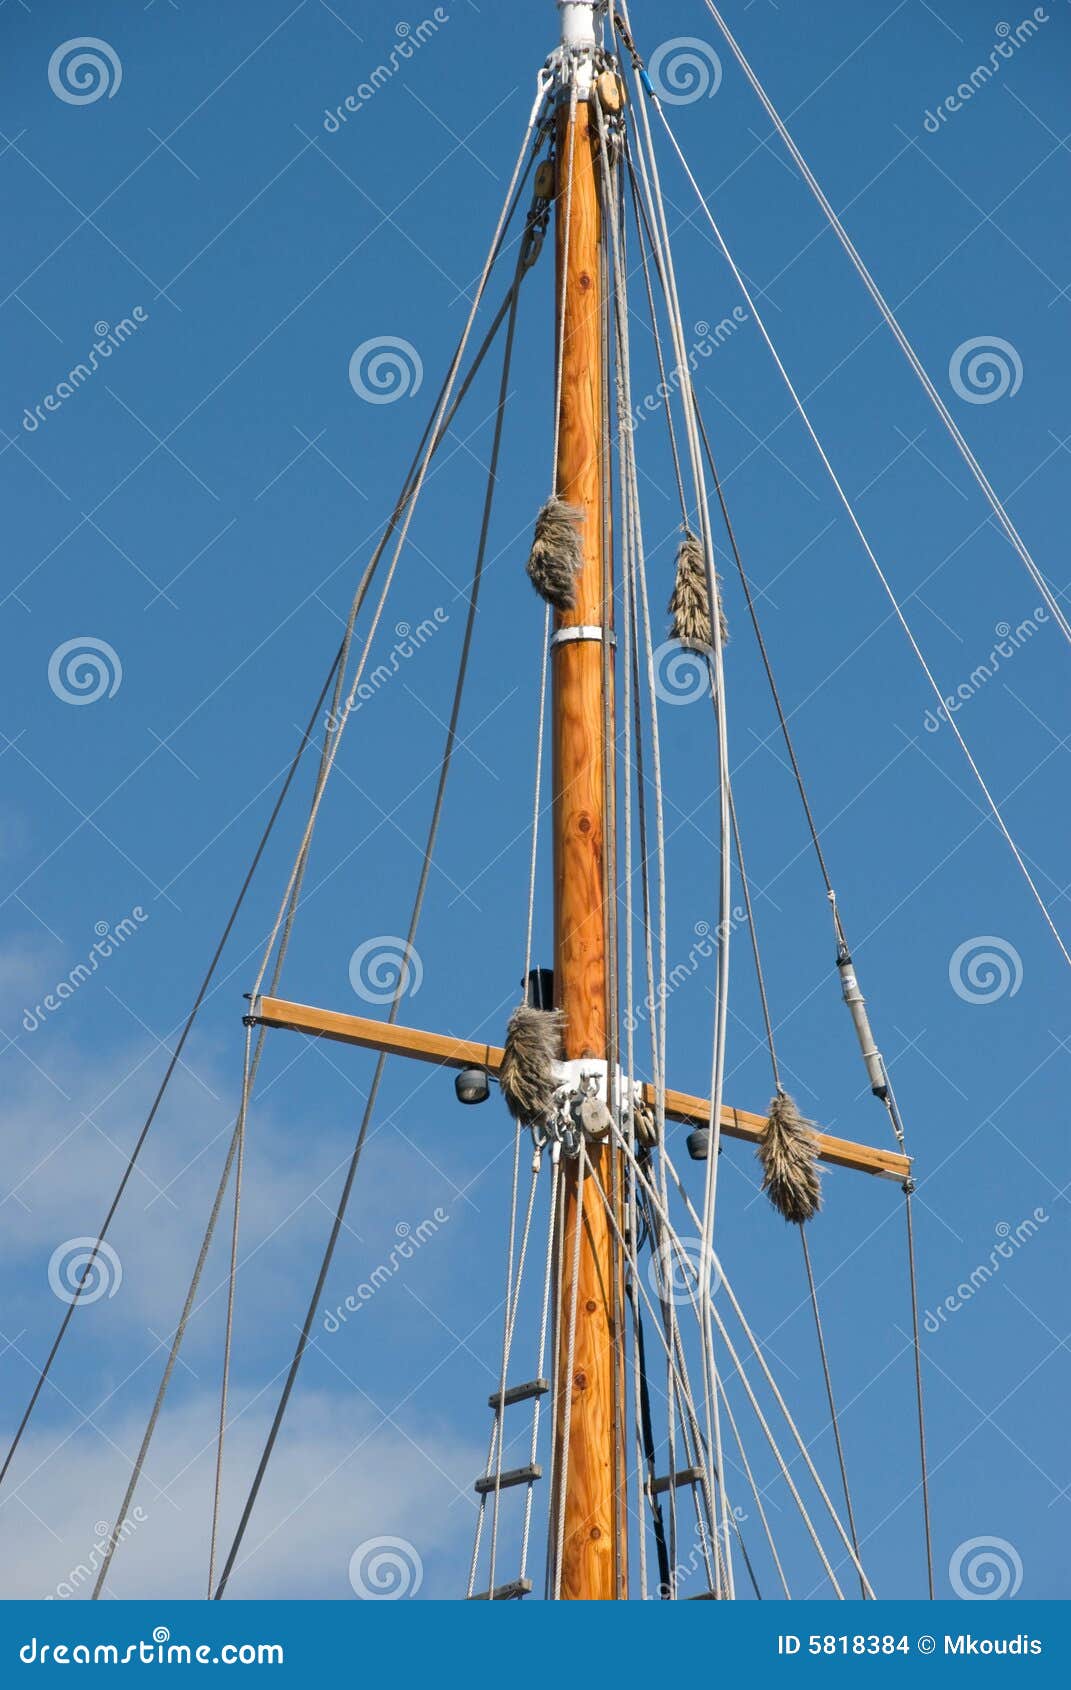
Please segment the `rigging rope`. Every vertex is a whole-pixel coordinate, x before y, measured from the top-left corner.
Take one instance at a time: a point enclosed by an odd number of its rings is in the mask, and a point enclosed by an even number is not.
[[[144,1145],[206,995],[307,746],[312,742],[312,734],[325,698],[343,655],[341,644],[327,675],[245,876],[185,1022],[169,1059],[167,1067],[125,1166],[116,1191],[97,1234],[83,1274],[71,1298],[0,1469],[0,1485],[7,1473],[49,1374],[88,1279]]]
[[[708,1439],[715,1445],[721,1470],[718,1396],[710,1373],[714,1337],[710,1327],[710,1286],[727,1035],[731,893],[731,852],[728,802],[729,772],[722,636],[719,617],[712,615],[714,668],[719,706],[717,721],[718,800],[720,826],[714,1030],[711,1083],[711,1153],[707,1159],[701,1244],[703,1267],[701,1294],[706,1319],[707,1339],[703,1346],[704,1394]],[[640,170],[648,211],[661,251],[659,270],[681,389],[687,395],[691,389],[689,365],[657,161],[645,103],[638,101],[642,124],[639,154]],[[684,424],[692,470],[700,536],[703,547],[709,604],[713,607],[719,602],[708,503],[697,431],[692,406],[684,404]],[[723,1487],[722,1494],[722,1529],[726,1550],[730,1597],[734,1594],[730,1533]]]
[[[696,416],[731,547],[783,737],[831,910],[839,944],[847,955],[849,947],[817,827],[775,677],[702,414],[696,402]],[[914,1337],[914,1363],[925,1551],[928,1584],[931,1600],[935,1590],[925,1426],[921,1347],[918,1326],[917,1272],[910,1199],[912,1180],[904,1188],[907,1213],[910,1298]],[[836,1417],[815,1286],[811,1272],[806,1235],[800,1229],[826,1385],[852,1537],[858,1548],[838,1421]],[[780,1087],[770,1019],[746,877],[743,864],[734,810],[734,826],[768,1040],[778,1091]],[[899,1147],[906,1152],[906,1138],[888,1073],[882,1061],[886,1084],[884,1100]]]
[[[222,1372],[216,1466],[212,1510],[207,1588],[207,1598],[211,1598],[214,1581],[219,1519],[222,1495],[224,1444],[227,1421],[227,1409],[231,1362],[240,1222],[240,1211],[243,1180],[246,1121],[246,1098],[243,1094],[237,1127],[234,1197]],[[249,1027],[246,1034],[247,1042],[252,1035]]]
[[[519,262],[510,308],[502,377],[484,509],[456,685],[433,809],[407,935],[405,955],[411,951],[423,906],[456,737],[475,623],[495,487],[519,293],[516,283],[524,273]],[[244,1537],[278,1434],[308,1342],[308,1338],[341,1229],[387,1059],[380,1053],[333,1223],[303,1326],[260,1460],[215,1594],[217,1601],[222,1596]],[[542,102],[539,98],[530,118],[507,191],[506,200],[451,372],[456,375],[507,220],[507,212]],[[387,1021],[396,1021],[406,984],[405,969],[401,970]],[[414,504],[427,469],[427,455],[414,488]],[[400,547],[406,537],[404,528],[391,568],[397,563]]]
[[[715,1257],[715,1268],[719,1277],[719,1284],[725,1291],[812,1479],[853,1564],[862,1577],[866,1576],[849,1538],[826,1491],[805,1443],[770,1370],[760,1346],[741,1309],[719,1259]],[[738,1355],[716,1306],[711,1302],[713,1319],[756,1415],[771,1447],[838,1598],[843,1599],[835,1574],[767,1421],[763,1415]],[[698,1271],[667,1218],[663,1217],[682,1268],[698,1282]],[[693,1223],[698,1226],[699,1219],[667,1154],[665,1161]],[[652,1201],[657,1205],[657,1198],[648,1182],[647,1188]],[[867,1580],[867,1592],[872,1598],[873,1592]],[[630,1160],[635,1161],[625,1147]]]
[[[96,1257],[102,1245],[207,993],[238,915],[304,753],[333,679],[344,671],[350,631],[349,627],[331,666],[236,899],[163,1076],[96,1239],[85,1270],[62,1321],[0,1469],[0,1484],[6,1475],[51,1370]],[[414,473],[432,428],[446,385],[444,380],[386,530],[363,577],[353,604],[358,610],[386,544],[412,492]],[[436,436],[433,451],[438,450],[506,315],[512,294],[512,288],[501,304]],[[337,684],[332,714],[336,714],[340,688]],[[357,611],[351,605],[351,621]]]
[[[739,287],[835,490],[891,604],[926,679],[939,703],[943,706],[943,696],[894,590],[877,557],[843,486],[812,423],[806,408],[775,346],[753,296],[726,243],[720,228],[690,168],[658,99],[649,85],[645,84],[650,102],[661,119],[674,150]],[[1006,823],[1000,806],[990,789],[956,721],[945,711],[953,733],[1001,832],[1066,962],[1071,966],[1071,954]]]
[[[638,662],[639,638],[635,607],[639,596],[644,615],[651,739],[656,803],[656,838],[658,889],[659,990],[655,986],[647,866],[647,844],[643,762],[643,741],[638,670],[633,676],[640,832],[643,864],[644,921],[653,1072],[656,1096],[656,1134],[664,1134],[664,1052],[666,994],[663,988],[667,966],[666,889],[660,741],[655,701],[654,662],[644,566],[644,546],[631,418],[631,380],[627,322],[627,298],[624,284],[619,217],[611,215],[611,250],[615,289],[614,331],[618,450],[624,542],[623,558],[633,664]],[[671,1411],[669,1426],[669,1478],[670,1560],[676,1564],[676,1474],[674,1417]],[[671,1303],[663,1311],[663,1320],[671,1331],[677,1317]],[[674,1402],[672,1380],[668,1383],[668,1401]]]
[[[718,26],[740,66],[850,260],[972,474],[1007,537],[1029,573],[1066,639],[1071,643],[1071,627],[1057,599],[947,407],[893,311],[832,206],[762,84],[715,4],[705,0],[706,7]]]
[[[560,1183],[560,1145],[556,1143],[551,1146],[551,1183],[548,1208],[548,1224],[536,1372],[536,1377],[542,1379],[550,1319],[550,1300],[553,1281],[555,1227],[558,1213],[558,1194]],[[526,1490],[520,1559],[520,1579],[525,1579],[534,1499],[533,1487],[529,1484]],[[534,1400],[529,1459],[529,1465],[534,1466],[536,1462],[541,1412],[541,1398],[538,1394]]]
[[[586,1141],[582,1132],[579,1139],[574,1225],[573,1253],[570,1274],[570,1303],[568,1315],[566,1362],[563,1376],[556,1381],[557,1390],[562,1393],[562,1427],[559,1457],[555,1479],[553,1504],[557,1521],[553,1587],[554,1600],[560,1600],[564,1557],[565,1518],[564,1487],[568,1469],[571,1426],[577,1311],[578,1306],[580,1246],[584,1230],[583,1217],[586,1153]]]
[[[151,1441],[195,1303],[197,1291],[230,1175],[237,1144],[236,1126],[178,1325],[173,1336],[172,1343],[145,1434],[93,1594],[95,1599],[100,1596]],[[308,739],[334,674],[336,683],[320,765],[320,776],[324,769],[331,722],[337,720],[345,669],[345,659],[352,636],[353,627],[377,567],[407,500],[412,497],[417,462],[429,437],[448,383],[444,382],[386,529],[365,571],[350,608],[345,635],[331,673],[327,678],[305,734]],[[511,305],[518,283],[514,281],[476,354],[452,404],[434,436],[431,452],[439,450],[460,404],[475,377]],[[262,1028],[250,1070],[250,1084],[256,1075],[266,1029]],[[273,985],[278,982],[290,927],[288,922],[275,967]],[[267,843],[267,832],[259,849]]]
[[[469,316],[434,408],[432,419],[425,431],[417,456],[421,465],[415,476],[411,470],[404,494],[399,500],[384,536],[365,573],[351,608],[336,686],[335,703],[325,736],[319,776],[310,811],[310,819],[295,862],[285,900],[286,916],[280,910],[261,967],[260,979],[281,924],[283,929],[275,972],[276,981],[282,965],[308,857],[308,849],[317,808],[337,751],[338,739],[353,699],[353,690],[340,719],[338,709],[345,672],[344,657],[358,612],[380,558],[403,510],[409,506],[400,542],[391,566],[393,571],[411,519],[412,512],[423,485],[431,458],[437,450],[452,419],[507,311],[514,318],[520,281],[525,271],[523,256],[506,300],[474,358],[472,365],[451,406],[452,391],[490,271],[498,255],[517,200],[512,198],[515,188],[519,199],[520,188],[518,184],[521,163],[527,148],[546,92],[542,81],[506,197],[506,208],[500,218]],[[158,1418],[191,1312],[236,1150],[237,1125],[193,1276],[183,1313],[176,1331],[168,1361],[153,1407],[144,1438],[93,1594],[98,1598],[102,1589]],[[216,1594],[218,1598],[227,1579],[273,1447],[307,1341],[321,1286],[319,1280],[284,1388],[245,1510]],[[361,1127],[350,1164],[321,1272],[324,1280],[341,1226],[383,1069],[385,1059],[381,1058],[374,1077]],[[417,897],[417,906],[421,902],[430,867],[430,856],[439,819],[456,723],[456,717],[448,734],[447,743]],[[248,1062],[243,1079],[243,1102],[251,1090],[263,1043],[264,1027],[251,1066]],[[470,596],[470,610],[462,653],[462,664],[458,679],[461,687],[474,618],[474,605]],[[529,169],[543,138],[541,129],[528,164]],[[391,1012],[391,1020],[396,1017],[400,997],[397,993]],[[359,676],[368,648],[367,644],[357,672]],[[455,710],[460,707],[460,697],[455,692]],[[382,610],[384,599],[382,595],[376,619]],[[404,972],[399,981],[399,993],[404,984]],[[413,935],[412,930],[408,939],[411,946]],[[477,583],[474,576],[473,595]]]

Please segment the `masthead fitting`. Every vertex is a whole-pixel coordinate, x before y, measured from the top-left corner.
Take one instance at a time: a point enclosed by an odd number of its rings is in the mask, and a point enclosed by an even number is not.
[[[604,0],[557,0],[561,23],[561,43],[564,48],[580,51],[593,51],[597,45],[595,29],[595,13],[603,8]]]
[[[572,84],[578,100],[585,101],[589,97],[594,79],[596,54],[599,47],[596,19],[605,8],[605,0],[558,0],[561,28],[561,45],[556,55],[562,95]]]

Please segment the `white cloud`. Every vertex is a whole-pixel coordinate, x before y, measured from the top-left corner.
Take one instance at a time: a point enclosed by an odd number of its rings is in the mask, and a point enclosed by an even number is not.
[[[457,1500],[458,1488],[468,1495],[484,1452],[439,1426],[405,1436],[359,1397],[305,1392],[294,1399],[227,1591],[235,1598],[354,1598],[347,1574],[351,1555],[368,1538],[396,1535],[412,1543],[424,1567],[421,1597],[461,1595],[474,1518],[472,1505]],[[100,1557],[92,1552],[99,1525],[110,1523],[129,1475],[129,1462],[90,1428],[56,1451],[57,1433],[33,1433],[19,1456],[24,1478],[0,1499],[0,1544],[6,1597],[88,1596]],[[116,1553],[107,1585],[110,1595],[125,1599],[203,1597],[206,1588],[218,1399],[207,1389],[162,1417],[135,1502],[142,1515]],[[273,1396],[237,1418],[227,1434],[221,1547],[226,1552],[266,1433]],[[123,1452],[136,1450],[143,1419],[129,1415],[111,1430]]]

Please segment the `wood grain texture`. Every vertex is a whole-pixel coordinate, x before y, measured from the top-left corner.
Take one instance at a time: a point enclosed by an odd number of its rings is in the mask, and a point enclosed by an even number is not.
[[[254,1005],[254,1019],[259,1023],[453,1068],[482,1067],[495,1076],[504,1055],[501,1047],[387,1023],[266,996]],[[891,1150],[864,1145],[820,1132],[815,1133],[820,1159],[832,1165],[901,1182],[911,1174],[911,1159]],[[710,1124],[710,1100],[675,1090],[666,1090],[666,1118],[672,1122],[700,1125]],[[757,1144],[766,1120],[765,1115],[723,1105],[721,1131],[727,1137]],[[654,1087],[643,1085],[644,1099],[654,1108]]]
[[[556,1448],[561,1453],[568,1411],[568,1470],[554,1482],[565,1515],[560,1590],[563,1599],[613,1600],[625,1593],[624,1473],[622,1361],[623,1263],[596,1180],[608,1194],[620,1176],[620,1154],[608,1146],[594,1145],[580,1208],[577,1163],[565,1162],[561,1282],[557,1289],[559,1377]],[[556,1000],[565,1017],[565,1057],[606,1057],[608,972],[605,896],[606,858],[603,662],[601,641],[579,640],[556,645],[553,657],[553,800]],[[558,627],[599,625],[609,618],[604,602],[604,551],[601,449],[603,440],[602,251],[594,140],[586,104],[577,109],[572,143],[565,109],[559,122],[556,245],[562,372],[557,481],[558,495],[584,514],[580,527],[583,560],[574,609],[558,618]],[[568,1368],[570,1312],[576,1306],[571,1377]]]

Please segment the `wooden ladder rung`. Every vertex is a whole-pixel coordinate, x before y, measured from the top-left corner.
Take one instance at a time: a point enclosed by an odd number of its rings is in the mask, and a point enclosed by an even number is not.
[[[491,1600],[495,1601],[519,1599],[530,1593],[534,1587],[531,1580],[527,1578],[520,1578],[500,1586],[489,1592],[479,1592],[468,1598],[468,1600]]]
[[[539,1397],[549,1391],[549,1381],[544,1378],[539,1378],[507,1388],[504,1393],[494,1393],[487,1399],[491,1408],[510,1406],[519,1402]]]
[[[703,1470],[698,1467],[689,1467],[678,1471],[672,1477],[668,1476],[657,1478],[652,1482],[650,1488],[653,1495],[661,1494],[670,1491],[671,1485],[678,1487],[690,1484],[701,1483],[704,1477]]]
[[[518,1485],[532,1482],[542,1477],[542,1468],[538,1463],[523,1467],[504,1471],[500,1475],[492,1474],[480,1477],[475,1482],[474,1488],[477,1494],[493,1493],[498,1489],[506,1489]]]

